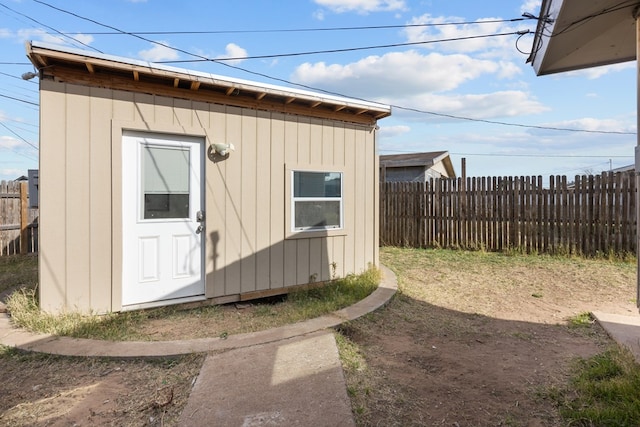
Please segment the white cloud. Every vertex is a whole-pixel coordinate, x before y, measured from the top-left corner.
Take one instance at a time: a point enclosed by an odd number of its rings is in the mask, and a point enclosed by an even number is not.
[[[7,33],[0,35],[1,38],[15,37],[18,42],[22,43],[29,40],[39,40],[47,43],[70,46],[74,46],[72,39],[84,45],[90,45],[94,40],[94,36],[83,34],[76,34],[67,37],[56,34],[50,34],[41,29],[20,29],[14,34]]]
[[[588,79],[593,80],[603,76],[607,74],[613,73],[632,68],[636,69],[636,62],[634,61],[627,62],[605,66],[595,67],[558,74],[558,77],[584,77]]]
[[[409,133],[412,129],[408,126],[404,125],[397,125],[393,126],[381,126],[379,132],[380,138],[393,138],[405,134]]]
[[[520,9],[521,13],[525,13],[527,12],[536,15],[539,13],[541,4],[541,0],[525,0],[522,5]]]
[[[601,119],[589,117],[585,117],[577,119],[561,121],[547,124],[544,126],[551,127],[574,129],[578,129],[592,131],[621,132],[635,132],[636,127],[633,123],[615,119]]]
[[[0,180],[12,180],[26,174],[26,170],[24,169],[8,168],[0,168]]]
[[[156,44],[151,48],[147,50],[142,50],[138,52],[139,57],[146,61],[152,62],[168,60],[175,60],[179,58],[178,52],[172,48],[168,47],[168,43],[163,41],[158,41],[162,44]]]
[[[517,29],[503,22],[490,22],[501,18],[484,18],[468,24],[446,25],[441,24],[456,22],[466,22],[465,18],[460,17],[442,16],[434,17],[428,14],[412,18],[407,25],[428,25],[407,27],[404,31],[408,41],[412,43],[425,42],[423,47],[431,49],[438,49],[439,51],[465,53],[477,52],[483,55],[504,57],[515,56],[518,52],[514,48],[514,36],[491,36],[496,34],[516,32]]]
[[[293,81],[312,86],[328,89],[351,96],[400,97],[418,93],[450,91],[464,83],[485,74],[500,72],[499,64],[492,61],[478,60],[465,55],[444,55],[437,53],[423,55],[415,51],[407,52],[394,52],[379,56],[370,56],[349,64],[304,63],[295,70],[292,76]]]
[[[233,58],[240,58],[247,57],[248,55],[247,51],[243,48],[233,43],[226,44],[225,55],[219,55],[216,59]],[[244,59],[236,59],[238,60],[225,61],[226,63],[231,64],[238,64],[244,61]]]
[[[380,12],[404,10],[407,8],[404,0],[314,0],[316,4],[324,7],[336,13],[355,12],[361,14],[367,14],[373,12]]]
[[[17,139],[10,136],[0,136],[0,146],[1,148],[5,148],[12,149],[18,147],[23,144],[22,142]]]
[[[549,110],[529,94],[521,91],[499,91],[485,94],[464,94],[440,95],[427,93],[405,98],[401,102],[403,107],[441,114],[445,116],[416,113],[399,109],[394,109],[394,116],[404,116],[422,121],[451,121],[446,115],[476,119],[491,119],[536,114]]]

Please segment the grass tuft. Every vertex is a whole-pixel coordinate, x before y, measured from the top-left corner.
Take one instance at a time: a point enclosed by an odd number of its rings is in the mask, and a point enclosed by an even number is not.
[[[569,327],[574,328],[581,328],[590,327],[594,322],[593,318],[589,312],[582,312],[568,319],[568,323]]]
[[[361,275],[351,275],[334,281],[324,286],[292,292],[288,295],[249,303],[250,309],[243,310],[241,317],[238,310],[224,310],[219,306],[210,306],[186,309],[175,306],[164,307],[155,309],[97,315],[77,312],[68,312],[56,315],[40,311],[36,290],[27,288],[16,291],[7,298],[7,306],[14,325],[30,331],[79,338],[89,338],[115,341],[175,339],[175,337],[159,336],[153,322],[164,322],[169,325],[172,321],[186,320],[197,323],[201,328],[193,327],[207,336],[226,336],[233,334],[257,331],[314,318],[348,306],[366,297],[377,288],[380,280],[380,272],[376,267],[371,267]]]
[[[616,346],[602,353],[587,359],[578,359],[575,365],[571,383],[567,390],[554,390],[547,395],[557,403],[561,415],[568,425],[575,426],[640,426],[640,366],[636,363],[632,354],[627,350]]]

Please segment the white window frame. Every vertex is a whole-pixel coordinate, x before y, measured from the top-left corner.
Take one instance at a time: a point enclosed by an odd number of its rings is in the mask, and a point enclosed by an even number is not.
[[[292,169],[290,172],[290,233],[326,231],[344,230],[344,172],[335,170],[318,170]],[[321,173],[319,174],[335,173],[340,175],[340,197],[295,197],[295,175],[297,172],[302,173]],[[316,226],[296,227],[295,221],[296,215],[296,206],[297,202],[313,202],[316,201],[339,201],[339,225],[323,226],[320,227]]]

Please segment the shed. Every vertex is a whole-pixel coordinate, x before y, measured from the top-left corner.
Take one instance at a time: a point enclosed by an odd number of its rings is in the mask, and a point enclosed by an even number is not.
[[[424,182],[432,178],[455,178],[456,176],[448,151],[439,151],[435,152],[411,153],[380,156],[381,180],[384,182]]]
[[[196,301],[224,303],[286,293],[301,285],[361,272],[378,263],[378,192],[377,121],[391,114],[390,106],[243,80],[31,41],[27,46],[27,55],[40,73],[40,167],[39,171],[40,239],[39,261],[41,309],[51,312],[69,310],[102,313]]]
[[[637,73],[639,77],[636,81],[637,105],[640,106],[640,67],[637,59],[640,48],[640,4],[636,1],[601,0],[586,1],[580,0],[542,0],[539,20],[534,39],[532,52],[528,60],[532,65],[537,75],[544,75],[636,60]],[[640,133],[635,148],[635,172],[636,186],[640,185]],[[640,199],[636,198],[636,223],[640,225]],[[640,274],[637,278],[637,304],[640,308]],[[640,255],[640,233],[635,232],[637,255]],[[640,272],[640,256],[637,256],[639,270]],[[636,123],[640,123],[639,115]]]

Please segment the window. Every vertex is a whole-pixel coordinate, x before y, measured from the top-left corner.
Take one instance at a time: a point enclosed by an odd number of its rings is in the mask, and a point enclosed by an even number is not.
[[[342,217],[342,172],[320,172],[292,171],[292,231],[339,229],[343,228]]]
[[[189,148],[182,148],[145,145],[143,149],[142,163],[143,173],[142,185],[143,203],[143,219],[189,218],[189,169],[190,155]]]

